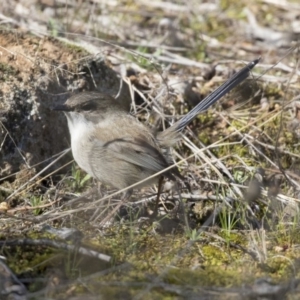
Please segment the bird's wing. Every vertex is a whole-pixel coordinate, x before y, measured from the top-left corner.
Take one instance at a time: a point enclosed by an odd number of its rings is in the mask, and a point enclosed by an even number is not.
[[[126,138],[115,139],[108,142],[102,146],[112,153],[113,153],[115,157],[121,160],[155,172],[158,172],[169,166],[166,160],[159,150],[143,139],[139,138],[126,137]]]

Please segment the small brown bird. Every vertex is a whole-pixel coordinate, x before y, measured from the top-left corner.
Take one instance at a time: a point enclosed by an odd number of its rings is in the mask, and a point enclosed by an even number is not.
[[[156,183],[162,174],[150,179],[146,179],[170,166],[169,158],[164,154],[166,149],[173,145],[180,137],[180,133],[200,112],[204,111],[232,89],[248,77],[251,70],[259,61],[258,59],[251,62],[233,76],[203,100],[186,115],[173,125],[167,129],[154,135],[151,130],[131,115],[111,96],[97,92],[84,92],[72,96],[63,104],[57,105],[52,109],[64,111],[67,118],[71,139],[72,152],[75,160],[80,167],[93,177],[104,183],[119,189],[128,187],[142,180],[147,180],[136,186],[138,188]],[[163,173],[163,175],[173,180],[181,175],[175,167]],[[127,198],[132,194],[132,188],[127,193]]]

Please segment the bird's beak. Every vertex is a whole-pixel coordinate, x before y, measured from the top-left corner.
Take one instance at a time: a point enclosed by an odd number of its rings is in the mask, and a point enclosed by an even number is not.
[[[51,107],[51,110],[58,111],[71,111],[71,108],[68,106],[64,104],[53,104],[55,105]]]

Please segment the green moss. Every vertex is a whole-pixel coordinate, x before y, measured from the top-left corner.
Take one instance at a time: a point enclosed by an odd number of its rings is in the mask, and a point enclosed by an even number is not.
[[[4,80],[5,81],[9,79],[11,75],[12,76],[16,76],[18,73],[18,71],[12,67],[12,66],[8,64],[0,63],[0,79]]]
[[[187,269],[171,269],[166,276],[165,281],[169,283],[178,285],[182,286],[183,285],[207,287],[208,286],[216,286],[214,287],[239,285],[242,280],[240,274],[233,270],[227,270],[218,266],[210,266],[196,271],[192,271]]]
[[[81,56],[87,55],[86,56],[90,55],[85,49],[75,44],[67,42],[62,42],[63,47],[65,47],[65,48],[73,53],[78,54]]]

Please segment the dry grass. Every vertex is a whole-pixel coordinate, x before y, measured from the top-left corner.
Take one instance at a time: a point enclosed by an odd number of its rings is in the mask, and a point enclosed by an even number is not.
[[[50,165],[41,171],[31,171],[37,166],[29,166],[2,179],[0,189],[2,196],[0,226],[2,240],[30,238],[36,240],[62,238],[56,230],[65,227],[79,229],[81,236],[71,237],[71,244],[84,246],[112,256],[113,263],[101,262],[76,252],[50,251],[42,242],[35,248],[20,243],[18,247],[3,243],[1,254],[5,255],[10,266],[26,284],[33,298],[49,297],[54,299],[78,297],[96,299],[99,294],[104,298],[140,299],[191,298],[201,295],[209,299],[235,299],[256,297],[268,294],[269,299],[281,299],[288,294],[289,299],[296,299],[299,293],[297,287],[299,275],[299,157],[299,54],[297,25],[300,8],[298,2],[266,1],[221,1],[219,5],[214,2],[180,1],[176,3],[156,1],[98,1],[86,2],[40,1],[34,5],[28,0],[5,3],[1,17],[6,28],[24,28],[39,37],[53,36],[74,49],[82,46],[88,53],[84,58],[100,56],[123,77],[129,87],[132,103],[132,112],[143,122],[156,129],[162,130],[171,124],[245,63],[262,55],[262,61],[254,70],[250,78],[213,108],[198,117],[183,133],[182,139],[172,151],[174,159],[192,189],[192,195],[181,182],[177,190],[169,181],[165,185],[161,207],[162,220],[153,222],[151,215],[157,189],[153,187],[135,193],[131,202],[123,206],[118,221],[107,217],[119,205],[122,191],[116,191],[104,186],[93,188],[96,184],[74,165],[66,171],[58,168],[50,172]],[[189,228],[183,226],[182,213],[178,208],[180,201],[184,201]],[[67,151],[51,158],[51,165],[66,155]],[[10,71],[0,66],[4,75]],[[24,49],[24,61],[28,57]],[[29,283],[25,278],[33,278]]]

